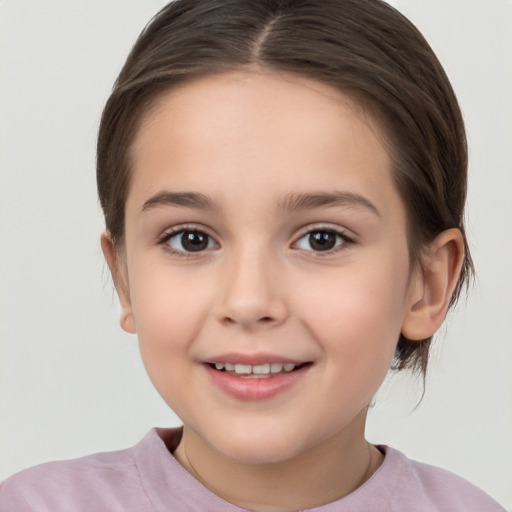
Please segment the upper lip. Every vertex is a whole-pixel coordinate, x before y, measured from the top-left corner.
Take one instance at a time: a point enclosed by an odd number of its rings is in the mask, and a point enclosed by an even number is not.
[[[241,364],[255,366],[270,363],[292,363],[296,365],[302,364],[309,361],[296,359],[270,353],[256,353],[252,354],[246,353],[237,353],[233,352],[231,353],[226,353],[213,356],[203,360],[203,363],[211,364],[214,363],[224,363]]]

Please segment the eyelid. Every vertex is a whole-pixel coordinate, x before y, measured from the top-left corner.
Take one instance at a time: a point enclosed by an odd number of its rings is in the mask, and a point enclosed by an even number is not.
[[[342,226],[329,223],[323,223],[318,223],[308,224],[302,227],[298,230],[298,234],[295,236],[295,240],[297,240],[309,233],[316,231],[331,231],[353,241],[355,238],[355,234],[350,230]]]
[[[215,236],[213,236],[208,228],[204,225],[192,223],[186,223],[170,227],[163,232],[158,238],[156,243],[163,246],[167,252],[183,257],[196,257],[210,251],[212,248],[194,252],[184,251],[178,250],[169,245],[168,242],[175,236],[187,231],[200,233],[206,235],[216,245],[216,249],[220,247],[220,245]]]
[[[340,237],[344,242],[329,250],[323,251],[318,251],[299,249],[305,252],[309,252],[319,256],[325,256],[334,254],[349,244],[351,245],[355,243],[354,237],[349,230],[340,226],[324,223],[318,223],[314,224],[310,224],[302,228],[297,236],[294,238],[294,242],[291,244],[292,248],[302,239],[309,234],[316,232],[323,231],[331,232]]]
[[[193,223],[183,223],[185,224],[180,224],[169,227],[164,230],[161,235],[159,235],[157,240],[159,244],[160,243],[178,233],[185,231],[191,231],[200,232],[205,234],[214,239],[216,238],[211,232],[209,228],[201,224]]]
[[[197,256],[210,250],[206,250],[194,252],[181,251],[173,248],[167,243],[171,238],[183,232],[189,231],[203,233],[213,241],[216,246],[215,248],[220,248],[221,244],[217,241],[217,237],[211,234],[211,230],[207,227],[201,224],[193,223],[183,223],[167,228],[157,239],[157,245],[165,245],[165,249],[174,254],[185,256]],[[328,223],[316,223],[309,224],[301,228],[291,245],[292,248],[303,238],[307,235],[314,232],[323,231],[331,232],[342,238],[343,242],[332,249],[324,251],[303,251],[313,253],[320,256],[332,254],[336,252],[346,245],[355,243],[354,236],[351,231],[346,228]]]

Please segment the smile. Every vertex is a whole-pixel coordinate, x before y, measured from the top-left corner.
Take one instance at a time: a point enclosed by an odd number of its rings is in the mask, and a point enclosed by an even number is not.
[[[247,378],[269,378],[273,376],[284,372],[288,373],[303,365],[297,365],[294,363],[282,363],[278,362],[253,365],[238,363],[227,363],[217,362],[211,364],[211,367],[219,371],[234,375],[241,376]]]
[[[294,387],[305,378],[313,364],[312,362],[264,362],[259,358],[258,364],[246,364],[250,362],[235,362],[238,360],[230,356],[231,362],[213,362],[209,361],[203,365],[211,381],[218,390],[227,395],[238,400],[249,401],[268,400]]]

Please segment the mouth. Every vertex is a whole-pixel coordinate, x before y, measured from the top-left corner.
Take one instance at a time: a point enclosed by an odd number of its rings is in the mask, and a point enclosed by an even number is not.
[[[262,379],[276,377],[280,375],[292,373],[312,364],[311,362],[299,363],[295,363],[289,362],[285,363],[279,362],[272,362],[254,365],[240,363],[222,362],[212,362],[206,364],[215,371],[241,378],[255,378]]]
[[[250,353],[234,352],[214,355],[201,362],[211,383],[224,394],[239,401],[247,401],[251,402],[272,399],[285,393],[293,393],[293,389],[301,389],[306,383],[310,368],[314,365],[314,361],[292,359],[279,354],[263,353]]]

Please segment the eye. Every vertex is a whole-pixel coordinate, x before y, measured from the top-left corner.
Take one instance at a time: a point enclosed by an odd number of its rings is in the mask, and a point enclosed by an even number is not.
[[[207,234],[199,230],[184,229],[172,232],[167,234],[161,242],[166,244],[176,253],[188,253],[199,252],[218,247],[217,243]]]
[[[333,230],[325,229],[318,229],[309,232],[298,240],[294,245],[301,250],[319,252],[327,252],[335,250],[338,247],[350,241],[348,237],[342,233]]]

